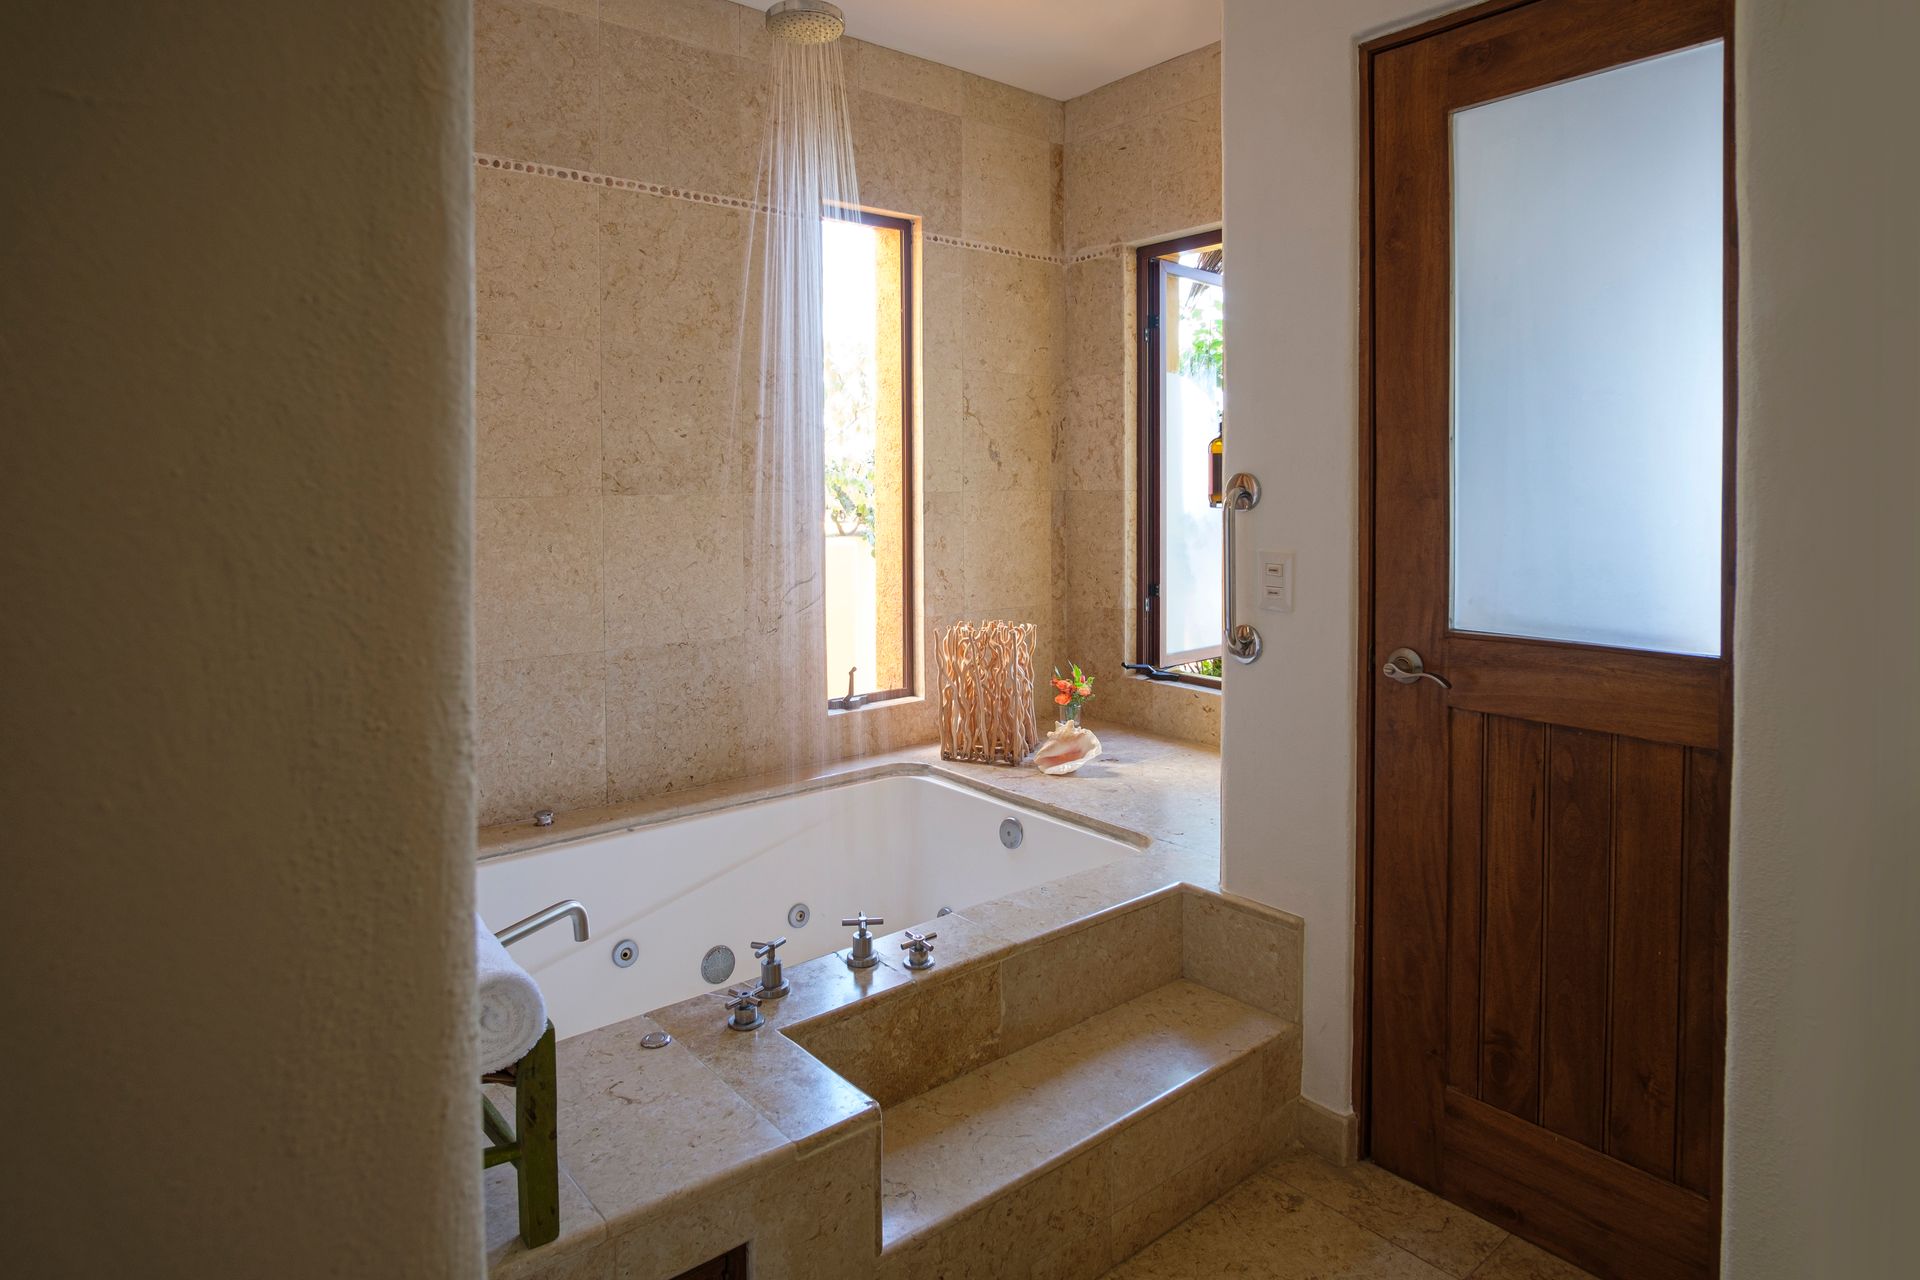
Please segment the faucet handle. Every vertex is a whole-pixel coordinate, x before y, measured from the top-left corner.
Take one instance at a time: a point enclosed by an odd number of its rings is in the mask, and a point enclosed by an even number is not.
[[[909,952],[906,964],[909,969],[920,970],[931,968],[934,962],[931,956],[933,940],[938,936],[934,931],[922,935],[910,929],[905,932],[905,940],[900,943],[901,949]]]
[[[872,925],[880,925],[886,923],[883,917],[871,917],[860,911],[856,916],[842,919],[842,927],[856,927],[864,933]]]
[[[758,1009],[762,1001],[746,990],[728,990],[730,998],[724,1006],[729,1012],[727,1028],[738,1031],[751,1031],[763,1025],[764,1017]]]
[[[784,977],[783,967],[777,955],[777,949],[787,943],[787,938],[780,937],[772,941],[751,943],[754,955],[761,961],[761,979],[758,987],[753,994],[762,1000],[783,998],[791,991],[791,985]]]

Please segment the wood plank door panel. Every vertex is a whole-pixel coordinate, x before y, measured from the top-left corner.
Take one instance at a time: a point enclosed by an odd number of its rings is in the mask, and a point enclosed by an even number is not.
[[[1605,1277],[1700,1277],[1716,1273],[1726,922],[1726,806],[1731,718],[1730,591],[1722,588],[1719,658],[1455,630],[1451,622],[1453,441],[1452,112],[1729,36],[1727,0],[1502,0],[1362,48],[1367,147],[1363,222],[1368,584],[1364,1093],[1367,1149],[1379,1164],[1451,1197]],[[1399,647],[1413,648],[1451,686],[1387,682],[1380,666]],[[1731,373],[1727,373],[1724,470],[1731,460]],[[1731,541],[1722,531],[1722,583],[1731,581]],[[1729,205],[1724,288],[1734,282]],[[1721,336],[1731,370],[1731,320]]]

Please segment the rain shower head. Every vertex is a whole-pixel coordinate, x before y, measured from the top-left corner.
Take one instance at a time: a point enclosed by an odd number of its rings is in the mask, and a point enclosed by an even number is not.
[[[780,0],[766,10],[765,25],[770,34],[777,39],[802,45],[823,44],[839,39],[845,28],[844,16],[839,8],[822,0]]]

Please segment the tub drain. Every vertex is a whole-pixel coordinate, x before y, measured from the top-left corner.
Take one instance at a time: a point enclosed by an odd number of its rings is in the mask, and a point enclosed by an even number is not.
[[[637,958],[637,943],[630,939],[623,939],[616,943],[612,949],[611,956],[613,964],[617,967],[625,968],[633,965]]]
[[[715,986],[723,984],[729,980],[734,971],[736,963],[735,954],[731,948],[725,945],[716,945],[705,953],[700,966],[701,977],[710,985]]]
[[[805,903],[797,902],[790,907],[787,917],[790,928],[801,928],[806,926],[810,919],[810,909]]]

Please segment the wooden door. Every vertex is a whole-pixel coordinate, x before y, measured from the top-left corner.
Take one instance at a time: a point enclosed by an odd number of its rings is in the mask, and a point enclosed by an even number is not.
[[[1366,633],[1361,1078],[1367,1147],[1375,1161],[1602,1275],[1640,1279],[1714,1275],[1717,1262],[1730,722],[1732,214],[1727,187],[1727,0],[1529,0],[1486,5],[1362,48],[1366,135],[1363,226]],[[1565,519],[1686,521],[1713,507],[1709,585],[1694,598],[1718,633],[1690,647],[1598,642],[1462,623],[1463,556],[1525,559],[1543,501],[1524,474],[1462,496],[1474,407],[1503,400],[1498,374],[1474,373],[1493,388],[1463,391],[1467,314],[1460,160],[1470,108],[1509,101],[1551,120],[1539,94],[1668,56],[1707,59],[1722,112],[1707,129],[1720,277],[1711,283],[1714,410],[1686,430],[1722,449],[1689,500],[1665,491],[1658,464],[1632,471],[1654,489],[1636,514],[1574,501]],[[1598,425],[1576,433],[1606,466],[1609,422],[1593,405],[1629,373],[1612,368],[1567,374],[1566,412]],[[1610,567],[1569,558],[1549,588],[1585,608],[1578,583],[1602,581]],[[1381,673],[1390,655],[1411,648],[1436,679],[1404,684]],[[1555,412],[1536,406],[1514,431],[1557,430]],[[1635,335],[1602,325],[1596,362]],[[1624,324],[1665,324],[1657,307]],[[1539,395],[1536,366],[1514,370]]]

